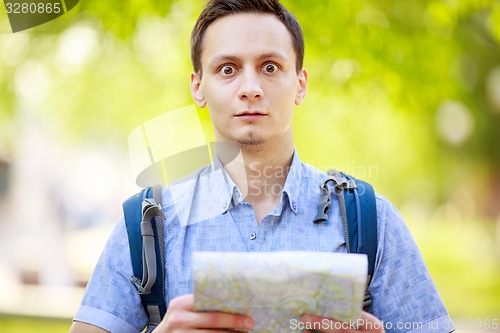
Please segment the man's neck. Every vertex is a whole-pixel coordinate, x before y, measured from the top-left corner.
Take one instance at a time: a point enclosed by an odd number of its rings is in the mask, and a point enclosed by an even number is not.
[[[265,215],[274,209],[279,202],[292,160],[294,149],[293,144],[288,147],[283,147],[278,151],[272,151],[264,149],[256,149],[256,147],[240,147],[240,153],[236,158],[229,160],[223,153],[220,157],[226,171],[238,187],[244,196],[244,200],[252,205],[259,223]]]

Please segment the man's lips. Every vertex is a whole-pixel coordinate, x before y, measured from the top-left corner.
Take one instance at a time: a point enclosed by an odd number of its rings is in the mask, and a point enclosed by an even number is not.
[[[267,115],[267,113],[260,112],[256,111],[255,112],[251,111],[244,111],[246,112],[242,112],[235,115],[236,118],[243,120],[255,120],[266,117]]]

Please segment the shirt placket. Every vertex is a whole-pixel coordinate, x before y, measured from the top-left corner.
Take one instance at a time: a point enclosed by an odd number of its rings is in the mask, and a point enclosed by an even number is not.
[[[247,203],[243,202],[229,210],[229,212],[240,233],[242,241],[246,246],[248,252],[253,252],[258,251],[258,244],[260,240],[260,229],[256,222],[255,217],[252,206]]]

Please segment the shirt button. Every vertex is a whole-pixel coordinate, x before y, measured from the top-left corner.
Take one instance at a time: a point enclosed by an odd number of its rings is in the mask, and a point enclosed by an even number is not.
[[[257,237],[256,233],[251,233],[249,237],[251,241],[252,240],[255,240]]]
[[[295,210],[297,209],[297,203],[294,201],[292,201],[292,209]]]

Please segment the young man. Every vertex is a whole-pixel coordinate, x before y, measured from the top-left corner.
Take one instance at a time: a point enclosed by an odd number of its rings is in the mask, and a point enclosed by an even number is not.
[[[201,108],[208,107],[217,141],[238,146],[240,158],[233,160],[220,151],[217,162],[196,174],[188,190],[175,192],[169,187],[163,190],[162,206],[165,214],[166,292],[168,312],[154,332],[224,332],[238,330],[251,330],[254,326],[253,318],[242,315],[223,313],[198,313],[193,310],[191,255],[193,251],[261,251],[298,250],[347,252],[338,205],[335,201],[328,222],[320,225],[313,223],[319,198],[319,184],[327,174],[301,162],[294,148],[291,124],[294,106],[302,103],[306,95],[308,75],[302,67],[304,47],[301,29],[295,18],[276,0],[211,0],[199,17],[192,34],[192,57],[194,72],[191,76],[191,90],[194,101]],[[359,327],[349,332],[383,332],[382,321],[389,332],[451,332],[451,322],[415,244],[396,209],[382,196],[377,195],[378,245],[375,272],[370,286],[373,302],[368,312],[363,312]],[[133,274],[126,231],[122,220],[113,232],[92,276],[70,332],[140,332],[148,322],[135,286],[129,280]],[[303,322],[319,322],[324,319],[304,313]],[[321,332],[336,332],[333,326]]]

